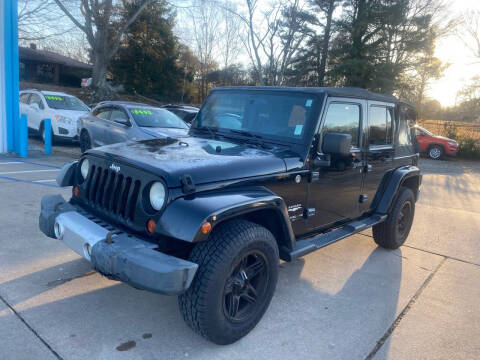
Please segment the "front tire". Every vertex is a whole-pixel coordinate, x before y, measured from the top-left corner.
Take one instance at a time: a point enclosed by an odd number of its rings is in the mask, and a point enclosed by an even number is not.
[[[235,342],[250,332],[260,320],[268,307],[273,296],[277,281],[279,256],[277,244],[274,237],[266,228],[244,220],[233,220],[219,225],[214,231],[211,237],[208,241],[197,244],[192,251],[189,260],[199,265],[196,275],[189,289],[179,297],[179,307],[185,321],[194,331],[216,344],[225,345]]]
[[[409,234],[413,222],[415,209],[415,199],[413,191],[409,188],[405,187],[401,187],[397,198],[390,213],[385,221],[372,227],[374,241],[380,246],[389,249],[396,249],[403,245]]]
[[[443,156],[443,152],[444,152],[442,147],[438,145],[434,145],[430,147],[428,153],[429,158],[433,159],[434,160],[440,160]]]

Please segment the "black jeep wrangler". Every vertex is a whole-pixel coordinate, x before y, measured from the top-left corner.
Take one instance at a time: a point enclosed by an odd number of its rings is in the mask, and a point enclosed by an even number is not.
[[[229,344],[246,335],[258,322],[268,307],[276,286],[279,260],[290,261],[373,226],[374,242],[385,248],[396,249],[405,242],[412,224],[421,178],[411,125],[415,122],[416,113],[412,106],[393,97],[354,88],[231,87],[212,90],[193,123],[187,136],[117,144],[87,151],[79,161],[65,165],[57,179],[59,186],[72,186],[72,198],[67,202],[59,195],[43,197],[41,207],[40,228],[47,236],[58,239],[91,262],[92,268],[109,278],[122,281],[136,288],[171,295],[179,295],[179,308],[186,322],[196,332],[218,344]]]

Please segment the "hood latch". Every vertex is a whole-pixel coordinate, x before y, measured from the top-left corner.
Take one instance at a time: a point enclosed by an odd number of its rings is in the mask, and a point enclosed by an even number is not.
[[[183,175],[182,175],[180,179],[182,185],[182,189],[183,193],[187,194],[190,193],[195,192],[195,185],[191,176],[187,174]]]

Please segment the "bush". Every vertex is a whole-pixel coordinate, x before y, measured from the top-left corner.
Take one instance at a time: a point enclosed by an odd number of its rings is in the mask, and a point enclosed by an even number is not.
[[[470,159],[480,159],[480,145],[479,141],[471,137],[465,136],[466,137],[461,137],[459,140],[459,144],[458,157],[460,157]]]
[[[458,129],[456,124],[452,122],[445,122],[444,125],[444,132],[445,136],[451,139],[457,140],[458,138]]]

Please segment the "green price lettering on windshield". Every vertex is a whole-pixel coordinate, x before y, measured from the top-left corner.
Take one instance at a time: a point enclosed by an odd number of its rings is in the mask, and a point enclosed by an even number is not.
[[[131,110],[132,113],[136,115],[151,115],[153,114],[152,111],[148,110],[140,110],[134,109],[136,110]]]
[[[63,99],[62,97],[56,96],[46,95],[45,98],[49,100],[51,100],[62,101]]]

